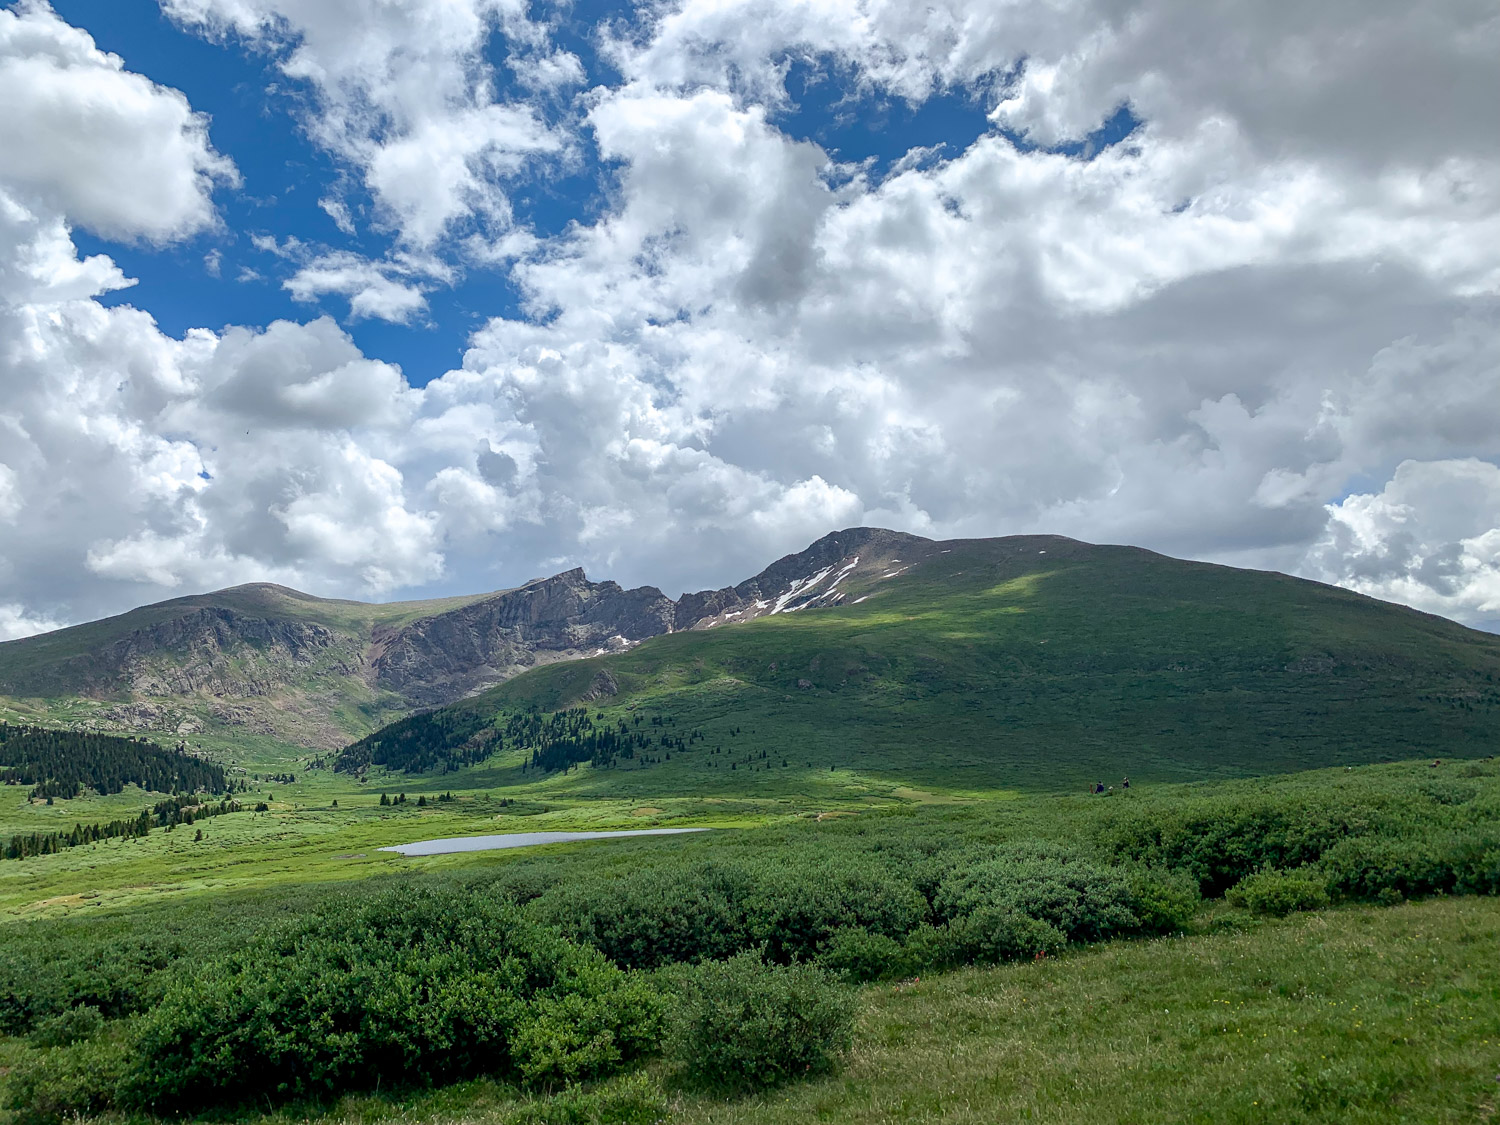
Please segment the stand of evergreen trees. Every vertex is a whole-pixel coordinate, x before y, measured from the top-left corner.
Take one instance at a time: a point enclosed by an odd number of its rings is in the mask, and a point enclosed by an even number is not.
[[[444,773],[481,762],[503,749],[530,751],[523,768],[556,773],[586,762],[597,768],[610,768],[625,760],[648,766],[669,758],[673,752],[689,752],[705,736],[696,730],[684,736],[676,733],[672,717],[660,715],[606,721],[601,713],[590,714],[588,708],[578,707],[547,714],[533,708],[489,719],[475,710],[444,710],[408,717],[345,748],[333,767],[341,772],[355,772],[372,765],[416,775],[437,769]]]
[[[441,767],[444,772],[482,761],[501,748],[487,718],[472,710],[444,709],[411,716],[390,725],[346,747],[334,761],[335,772],[356,773],[372,765],[413,774],[422,773]]]
[[[142,739],[85,732],[55,730],[0,723],[0,783],[33,786],[32,798],[72,799],[89,787],[103,795],[120,793],[127,784],[162,793],[223,792],[227,789],[222,766]]]
[[[664,733],[654,740],[651,734],[621,719],[612,727],[596,721],[583,707],[545,715],[530,711],[511,716],[507,724],[506,737],[515,746],[532,749],[527,768],[555,772],[587,761],[599,769],[614,766],[619,759],[632,760],[642,755],[658,741],[664,750],[670,745],[680,749],[686,747],[682,739]],[[652,724],[661,725],[659,715]]]
[[[649,766],[670,759],[673,752],[686,753],[705,737],[695,729],[685,737],[669,729],[676,724],[671,716],[653,715],[646,729],[642,728],[642,716],[636,716],[632,722],[620,717],[610,726],[601,714],[590,716],[586,708],[574,709],[543,715],[534,710],[511,716],[506,726],[505,737],[511,745],[532,751],[526,768],[554,772],[587,762],[595,768],[612,768],[623,760]]]
[[[154,828],[172,828],[180,824],[189,825],[208,818],[241,811],[242,807],[237,801],[224,799],[215,804],[204,804],[195,796],[177,796],[159,802],[136,817],[119,819],[103,824],[75,824],[71,831],[14,835],[0,853],[4,859],[22,859],[59,852],[66,848],[89,844],[108,839],[145,837]]]

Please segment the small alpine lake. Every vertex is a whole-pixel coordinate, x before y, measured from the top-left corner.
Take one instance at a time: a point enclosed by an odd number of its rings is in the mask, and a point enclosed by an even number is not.
[[[705,832],[711,830],[706,828],[660,828],[654,829],[586,831],[551,831],[510,833],[437,839],[383,847],[377,850],[399,853],[409,857],[516,848],[548,844],[612,838],[669,835]]]

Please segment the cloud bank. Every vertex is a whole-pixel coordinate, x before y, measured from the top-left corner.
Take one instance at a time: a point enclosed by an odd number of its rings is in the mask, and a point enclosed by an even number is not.
[[[938,4],[701,0],[629,10],[592,32],[604,69],[592,76],[557,40],[557,13],[496,1],[162,0],[180,25],[266,56],[310,91],[302,127],[374,201],[362,216],[331,187],[324,207],[341,225],[378,227],[394,241],[387,258],[306,250],[287,288],[301,300],[341,293],[351,316],[402,322],[426,316],[430,289],[465,271],[498,270],[520,301],[472,330],[462,365],[417,388],[327,316],[167,336],[145,310],[99,300],[130,282],[107,256],[79,257],[71,231],[163,244],[213,225],[216,193],[236,191],[235,167],[183,96],[130,71],[38,2],[0,14],[0,222],[0,636],[176,593],[268,578],[326,594],[377,596],[504,586],[564,565],[673,591],[731,582],[834,527],[870,522],[942,537],[1044,531],[1304,574],[1483,625],[1500,621],[1500,277],[1500,18],[1484,4],[1197,5],[1167,0]],[[789,129],[791,66],[812,67],[857,107],[872,100],[974,99],[988,123],[969,143],[892,162],[852,161]],[[516,219],[515,191],[582,162],[606,181],[603,203],[551,235]],[[1126,105],[1140,124],[1125,140],[1093,152],[1081,143]]]

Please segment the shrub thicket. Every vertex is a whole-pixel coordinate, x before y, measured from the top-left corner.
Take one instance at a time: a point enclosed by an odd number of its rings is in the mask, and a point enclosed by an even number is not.
[[[749,870],[735,863],[712,862],[633,870],[623,877],[570,880],[540,894],[531,907],[537,919],[558,926],[567,937],[593,945],[622,967],[642,969],[730,956],[752,944],[748,903],[757,882]]]
[[[1141,932],[1145,926],[1132,908],[1131,882],[1125,869],[1092,862],[1058,846],[1044,846],[1003,848],[960,865],[940,884],[933,902],[938,919],[951,922],[979,914],[989,920],[1024,916],[1046,924],[1068,941],[1098,941],[1117,935]]]
[[[1202,798],[1167,806],[1135,807],[1106,819],[1096,834],[1107,853],[1186,873],[1197,880],[1203,895],[1217,897],[1248,874],[1267,867],[1288,868],[1311,863],[1340,841],[1378,825],[1381,811],[1360,801],[1344,802],[1322,796],[1278,795],[1253,798]]]
[[[170,1110],[252,1099],[280,1101],[385,1085],[425,1084],[491,1073],[538,1085],[600,1075],[655,1047],[659,1038],[660,998],[640,981],[631,979],[593,950],[572,944],[510,904],[479,895],[402,889],[362,902],[349,898],[239,954],[209,962],[176,985],[139,1023],[130,1067],[121,1085],[121,1101],[130,1108]]]
[[[1321,857],[1320,864],[1334,893],[1343,898],[1368,901],[1442,893],[1500,894],[1500,826],[1460,831],[1436,828],[1417,834],[1398,836],[1365,836],[1341,841]]]
[[[80,1006],[95,1008],[108,1020],[138,1014],[159,998],[166,985],[166,970],[187,954],[207,955],[212,950],[172,936],[100,936],[98,940],[27,943],[9,940],[0,949],[0,1033],[26,1035],[44,1021]]]
[[[770,959],[779,962],[811,958],[840,931],[854,927],[897,940],[925,919],[929,906],[912,884],[886,871],[847,861],[795,864],[782,869],[757,870],[745,865],[722,862],[633,871],[621,876],[573,881],[541,895],[532,906],[538,918],[558,926],[569,937],[592,944],[622,966],[642,968],[723,958],[752,947],[764,947]]]
[[[40,1022],[30,1037],[30,1041],[33,1046],[45,1048],[70,1046],[75,1043],[89,1039],[99,1033],[104,1024],[104,1018],[98,1009],[89,1005],[80,1005],[60,1012]]]
[[[856,983],[883,980],[904,976],[913,966],[912,951],[885,934],[872,933],[860,927],[848,927],[837,931],[823,946],[815,958],[818,964],[844,979]]]
[[[101,1113],[116,1104],[120,1080],[128,1065],[128,1052],[121,1035],[97,1036],[68,1045],[29,1053],[15,1067],[6,1080],[7,1106],[16,1125],[54,1125],[58,1122]]]

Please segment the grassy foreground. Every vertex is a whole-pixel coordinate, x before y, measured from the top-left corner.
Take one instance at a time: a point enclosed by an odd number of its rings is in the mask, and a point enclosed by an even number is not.
[[[1016,1121],[1080,1125],[1180,1122],[1372,1125],[1376,1123],[1471,1123],[1495,1120],[1500,1111],[1500,902],[1492,898],[1446,898],[1394,907],[1332,910],[1235,931],[1233,919],[1221,915],[1211,933],[1145,942],[1116,942],[1040,962],[958,972],[921,981],[867,987],[854,1050],[842,1075],[730,1103],[680,1093],[660,1066],[650,1073],[673,1125],[772,1125],[818,1121],[865,1125],[905,1122],[986,1125]],[[445,1125],[569,1121],[548,1099],[524,1100],[497,1083],[477,1082],[408,1099],[348,1098],[312,1121],[317,1125]],[[247,1120],[247,1125],[279,1125],[306,1119],[291,1111]]]
[[[962,972],[920,983],[872,990],[855,1057],[842,1077],[765,1100],[729,1106],[683,1105],[682,1122],[771,1123],[824,1119],[850,1123],[1031,1121],[1075,1125],[1135,1122],[1475,1122],[1494,1118],[1500,1094],[1500,904],[1491,899],[1447,899],[1396,908],[1362,908],[1319,913],[1245,932],[1112,945],[1041,963]]]

